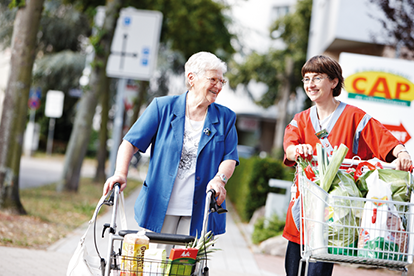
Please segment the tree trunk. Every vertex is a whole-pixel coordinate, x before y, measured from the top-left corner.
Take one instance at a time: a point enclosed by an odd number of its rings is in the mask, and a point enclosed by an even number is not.
[[[32,0],[26,2],[25,6],[19,8],[16,15],[12,39],[12,53],[10,61],[10,73],[8,79],[0,122],[0,209],[22,214],[26,213],[20,200],[19,191],[19,181],[20,159],[22,152],[23,139],[28,109],[27,105],[32,77],[32,70],[36,53],[36,39],[39,27],[43,6],[44,0]]]
[[[107,146],[108,133],[108,129],[107,124],[108,126],[109,100],[109,78],[106,77],[105,80],[106,84],[103,92],[101,96],[101,105],[102,109],[101,116],[101,121],[99,133],[99,146],[97,154],[97,167],[94,180],[95,183],[103,183],[106,179],[105,166],[107,158],[108,153]]]
[[[293,70],[293,60],[290,58],[286,58],[286,69],[285,73],[282,78],[282,91],[281,97],[278,103],[278,116],[276,124],[275,133],[275,137],[273,146],[274,152],[277,158],[283,158],[283,143],[284,131],[286,126],[287,110],[287,105],[289,100],[289,96],[291,92],[291,83],[290,81],[292,76]]]
[[[89,87],[84,93],[81,99],[79,111],[77,112],[73,129],[65,156],[65,160],[62,177],[57,188],[58,191],[64,190],[71,191],[78,191],[79,182],[82,164],[85,156],[91,133],[92,123],[100,92],[104,90],[103,85],[105,85],[106,71],[106,67],[108,59],[110,53],[110,49],[120,11],[124,4],[124,0],[114,0],[112,1],[107,1],[105,18],[101,32],[97,33],[101,36],[98,41],[94,46],[95,50],[95,56],[92,65],[92,70],[90,78]]]

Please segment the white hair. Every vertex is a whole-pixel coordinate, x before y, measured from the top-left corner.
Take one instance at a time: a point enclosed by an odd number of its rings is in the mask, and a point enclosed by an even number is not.
[[[189,89],[190,85],[188,81],[188,73],[194,73],[203,76],[205,73],[205,71],[214,70],[219,70],[223,74],[227,72],[227,66],[225,62],[221,61],[218,57],[211,53],[207,52],[199,52],[192,55],[185,64],[185,83],[187,88]]]

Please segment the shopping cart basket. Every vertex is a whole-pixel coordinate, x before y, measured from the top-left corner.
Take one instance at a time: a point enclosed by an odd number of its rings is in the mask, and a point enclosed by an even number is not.
[[[119,196],[120,185],[117,182],[108,196],[108,199],[104,202],[106,205],[113,206],[111,220],[111,222],[104,225],[103,236],[106,229],[109,229],[108,248],[106,259],[102,261],[104,263],[103,276],[113,275],[138,276],[179,276],[183,275],[200,276],[208,276],[209,272],[207,265],[207,254],[194,263],[173,263],[169,260],[165,259],[154,259],[142,257],[137,257],[123,256],[121,251],[123,238],[128,234],[138,233],[138,230],[121,230],[117,232],[117,228],[116,224],[118,212]],[[194,241],[196,237],[185,235],[167,234],[151,232],[145,232],[151,243],[185,246]],[[216,212],[220,214],[228,211],[218,206],[215,197],[215,190],[209,190],[206,195],[205,208],[204,213],[203,228],[200,237],[205,237],[208,223],[208,218],[210,213]],[[125,266],[120,265],[123,262],[130,263],[135,263],[135,265]],[[143,268],[138,271],[137,267]]]
[[[301,218],[302,224],[300,228],[302,248],[302,261],[299,268],[299,273],[304,262],[306,266],[304,275],[307,275],[309,262],[320,261],[325,262],[358,264],[401,271],[403,276],[407,271],[406,266],[412,263],[413,259],[414,237],[414,200],[411,187],[411,173],[408,173],[407,194],[409,191],[409,202],[378,199],[369,199],[361,197],[340,196],[329,194],[313,182],[308,179],[298,165],[298,180],[301,197]],[[372,226],[367,228],[361,227],[364,213],[372,216],[367,218],[373,220],[383,220],[382,228],[378,229]],[[386,237],[386,239],[369,240],[369,236],[363,233],[377,233],[377,235]],[[356,165],[362,161],[345,159],[342,165],[347,166]],[[394,168],[393,164],[387,164],[388,169]]]

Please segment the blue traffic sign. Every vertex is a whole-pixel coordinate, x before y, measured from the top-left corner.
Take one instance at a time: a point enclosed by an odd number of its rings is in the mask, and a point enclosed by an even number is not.
[[[31,88],[29,94],[28,106],[30,109],[37,110],[40,106],[41,93],[41,89],[40,88],[36,88],[36,89]]]

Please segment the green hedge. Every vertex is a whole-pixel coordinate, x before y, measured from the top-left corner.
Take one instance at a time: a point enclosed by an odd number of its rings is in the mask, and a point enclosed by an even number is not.
[[[253,157],[249,159],[245,159],[241,158],[239,166],[237,166],[233,175],[226,186],[227,194],[230,200],[234,205],[241,219],[246,222],[249,221],[255,211],[266,203],[267,194],[271,189],[268,184],[269,179],[275,179],[292,180],[294,173],[293,169],[285,166],[281,161],[270,158]]]

